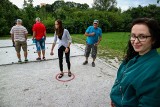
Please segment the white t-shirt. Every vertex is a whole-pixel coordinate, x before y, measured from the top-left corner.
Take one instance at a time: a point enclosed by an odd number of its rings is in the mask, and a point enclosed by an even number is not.
[[[10,33],[14,35],[14,41],[25,41],[25,39],[26,41],[25,36],[28,32],[26,28],[24,26],[20,25],[16,25],[12,27]]]

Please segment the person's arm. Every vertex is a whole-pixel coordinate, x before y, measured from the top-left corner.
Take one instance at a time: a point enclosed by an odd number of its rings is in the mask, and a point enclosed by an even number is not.
[[[32,39],[35,39],[36,32],[34,31],[33,30],[33,35]]]
[[[51,50],[50,55],[54,55],[53,51],[56,44],[57,39],[56,32],[54,35],[54,42],[53,42]]]
[[[44,24],[43,23],[44,29],[44,38],[46,41],[46,28]]]
[[[13,45],[14,46],[15,46],[14,37],[13,27],[12,27],[10,32]]]
[[[67,48],[68,47],[69,47],[69,49],[72,42],[72,39],[68,30],[65,32],[67,33],[67,37],[69,41]]]
[[[69,42],[67,48],[65,49],[65,53],[68,53],[70,49],[71,42]]]
[[[54,43],[53,42],[51,50],[50,55],[54,55],[53,51],[56,44]]]
[[[96,34],[94,32],[90,33],[90,34],[86,32],[85,33],[84,35],[87,36],[94,36]]]
[[[102,36],[100,36],[97,43],[95,44],[96,46],[99,45],[100,41],[102,40]]]
[[[71,43],[69,41],[69,43],[66,49],[65,48],[65,53],[68,53],[69,52]]]
[[[11,34],[12,43],[14,43],[14,34]]]
[[[100,28],[98,28],[100,33],[99,35],[98,42],[95,44],[96,46],[99,45],[99,44],[102,39],[102,29]]]
[[[28,32],[26,28],[25,28],[24,32],[25,36],[25,40],[27,41],[28,36]]]
[[[65,53],[68,53],[69,49],[70,51],[70,46],[72,42],[72,39],[68,30],[65,31],[67,32],[65,32],[67,36],[68,42],[69,40],[67,48],[65,49]]]
[[[44,33],[44,38],[46,41],[46,30]]]
[[[11,33],[11,37],[13,45],[14,47],[15,45],[14,38],[14,34]]]
[[[95,32],[93,32],[91,33],[92,26],[89,26],[86,30],[84,35],[87,36],[94,36],[95,34]]]
[[[147,85],[140,89],[147,89],[148,90],[144,92],[145,91],[141,90],[143,92],[145,93],[142,93],[140,98],[139,101],[138,107],[160,107],[160,79],[159,78],[157,79],[153,79],[154,77],[151,79],[151,78],[149,79],[153,81],[152,82],[148,82],[144,84],[150,84],[148,85]]]
[[[154,59],[155,62],[157,62],[157,64],[153,63],[155,64],[154,68],[153,66],[144,67],[146,68],[146,71],[143,72],[148,72],[148,75],[144,74],[139,82],[141,84],[136,84],[136,83],[134,84],[137,91],[136,92],[139,97],[139,101],[137,102],[139,102],[138,107],[160,107],[160,72],[159,74],[160,68],[159,69],[160,64],[159,57],[157,57],[157,60]]]
[[[33,33],[32,38],[33,39],[35,39],[36,34],[35,30],[36,31],[35,23],[32,28]]]
[[[53,43],[52,46],[51,50],[50,55],[54,55],[53,51],[56,44],[57,43]]]
[[[25,36],[26,41],[27,41],[28,35],[28,33],[26,33]]]
[[[54,42],[52,45],[51,51],[53,51],[56,44]]]

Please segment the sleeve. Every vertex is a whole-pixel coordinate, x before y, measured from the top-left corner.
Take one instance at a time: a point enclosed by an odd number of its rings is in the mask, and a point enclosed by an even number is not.
[[[160,100],[160,83],[158,86],[152,87],[152,90],[150,90],[150,94],[147,94],[143,95],[139,101],[139,106],[137,107],[160,107],[160,102],[159,104]]]
[[[57,36],[55,31],[54,35],[54,39],[53,43],[55,43],[56,45],[57,40]]]
[[[85,32],[88,33],[90,33],[90,30],[91,26],[89,26],[86,30]]]
[[[98,36],[102,37],[102,29],[100,27],[100,35]]]
[[[14,34],[13,27],[12,27],[10,31],[10,34]]]
[[[160,69],[158,70],[156,70],[158,71],[154,73],[154,75],[147,74],[151,76],[147,76],[149,77],[145,79],[142,83],[140,89],[140,93],[139,91],[140,95],[139,103],[138,107],[160,107],[160,72],[159,74]]]
[[[27,34],[28,34],[28,32],[26,28],[24,26],[24,33]]]
[[[72,43],[72,39],[68,30],[66,30],[67,39],[69,40],[69,43]]]

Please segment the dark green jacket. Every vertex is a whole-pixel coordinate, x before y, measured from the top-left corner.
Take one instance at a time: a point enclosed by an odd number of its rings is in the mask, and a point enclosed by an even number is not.
[[[117,107],[160,107],[160,56],[156,50],[151,50],[151,51],[142,56],[137,56],[132,59],[126,64],[123,62],[119,68],[118,70],[117,77],[111,91],[110,96],[112,101],[116,106]]]

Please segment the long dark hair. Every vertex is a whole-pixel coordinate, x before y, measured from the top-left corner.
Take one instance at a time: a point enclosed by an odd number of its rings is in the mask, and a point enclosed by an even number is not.
[[[58,38],[61,39],[63,34],[64,29],[62,25],[62,21],[59,19],[57,19],[56,22],[58,23],[59,27],[56,29],[55,27],[56,35],[58,35]]]
[[[151,49],[156,49],[160,47],[160,27],[157,21],[152,18],[138,18],[134,20],[131,25],[131,29],[134,25],[138,24],[142,24],[146,25],[149,29],[149,31],[152,37],[152,41],[154,41],[154,43],[152,45]],[[131,59],[137,55],[138,55],[138,52],[135,52],[135,51],[132,45],[131,44],[131,43],[129,39],[128,44],[126,48],[126,56],[125,54],[124,60],[126,63]]]

